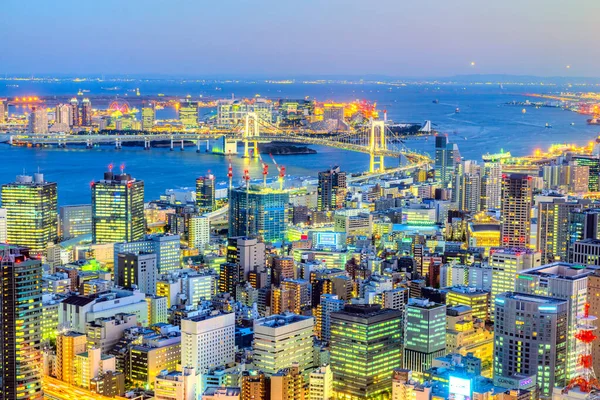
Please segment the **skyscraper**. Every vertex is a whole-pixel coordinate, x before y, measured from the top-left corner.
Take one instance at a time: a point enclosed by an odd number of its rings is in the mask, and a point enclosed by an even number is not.
[[[90,101],[87,97],[82,100],[81,111],[81,125],[84,126],[91,126],[92,124],[92,113],[93,115],[92,106]]]
[[[483,174],[481,186],[481,210],[496,209],[501,209],[502,168],[500,162],[485,162],[483,168]]]
[[[564,300],[567,305],[567,360],[566,367],[568,380],[577,375],[578,361],[581,354],[575,336],[577,329],[577,316],[584,314],[584,307],[588,300],[588,277],[593,274],[595,269],[583,268],[579,265],[575,265],[562,262],[557,262],[522,271],[517,275],[515,283],[515,292],[560,299]]]
[[[4,208],[0,208],[0,244],[6,243],[7,241],[7,210]]]
[[[156,294],[156,284],[158,272],[157,263],[157,255],[154,253],[141,253],[137,254],[127,253],[120,253],[118,256],[118,267],[114,269],[119,273],[115,275],[115,285],[129,289],[135,285],[142,292],[146,294]]]
[[[182,103],[179,107],[179,121],[183,124],[185,128],[193,128],[198,126],[198,107],[197,103],[189,102],[191,101],[187,101]]]
[[[229,230],[229,236],[242,236],[259,237],[266,242],[272,242],[283,241],[287,225],[289,205],[289,192],[284,190],[278,190],[254,186],[251,186],[248,190],[244,187],[233,189],[230,195]]]
[[[0,123],[4,123],[6,119],[6,114],[7,108],[6,103],[6,99],[2,98],[0,98]]]
[[[366,399],[377,398],[391,392],[391,370],[401,366],[402,320],[402,313],[397,310],[383,309],[378,305],[346,305],[343,311],[336,312],[331,314],[331,338],[330,349],[331,364],[334,380],[334,390],[339,397],[358,399]]]
[[[336,166],[326,171],[319,172],[318,176],[317,201],[317,207],[318,211],[334,210],[342,207],[344,202],[347,188],[346,181],[346,173],[340,171],[340,166]]]
[[[578,166],[585,166],[589,167],[588,188],[589,192],[596,192],[600,190],[599,180],[600,178],[600,160],[599,156],[590,156],[578,155],[572,157],[572,161]]]
[[[518,273],[524,270],[540,266],[541,264],[541,253],[530,249],[520,248],[493,248],[490,250],[489,265],[492,269],[491,298],[490,317],[494,319],[494,310],[495,304],[494,299],[501,294],[510,291],[514,291],[515,279]]]
[[[145,131],[151,131],[154,126],[156,113],[155,112],[155,108],[153,104],[150,103],[145,105],[142,108],[142,130]]]
[[[323,294],[320,298],[320,302],[317,307],[316,316],[316,329],[315,329],[317,338],[325,342],[330,342],[331,338],[331,317],[332,313],[338,312],[343,310],[345,305],[345,301],[340,299],[337,295],[329,294]]]
[[[56,338],[56,343],[57,347],[56,354],[56,378],[70,385],[74,384],[74,366],[75,356],[86,351],[87,341],[86,334],[72,331],[59,334]]]
[[[92,233],[92,206],[88,204],[84,205],[73,205],[60,207],[60,232],[62,239],[68,239],[83,235],[88,235]]]
[[[199,213],[208,213],[213,211],[216,209],[215,192],[215,176],[209,173],[208,175],[196,178],[196,205]]]
[[[42,319],[42,266],[39,260],[28,259],[27,250],[3,244],[0,248],[0,304],[2,316],[2,325],[0,329],[0,341],[3,349],[0,353],[0,381],[2,385],[0,392],[0,400],[39,400],[43,399],[42,388],[42,354],[41,350],[42,332],[42,327],[40,323]]]
[[[17,175],[16,182],[2,185],[2,205],[7,211],[7,239],[9,243],[29,248],[32,252],[37,253],[44,251],[47,247],[49,242],[55,242],[58,236],[57,211],[57,183],[45,182],[43,174],[38,173],[33,176]]]
[[[460,162],[461,158],[457,144],[453,143],[449,143],[446,135],[438,135],[435,139],[435,180],[440,183],[445,187],[449,186],[452,182],[456,167]]]
[[[67,104],[58,104],[55,109],[55,123],[65,127],[69,127],[73,125],[73,117],[72,113],[71,106]]]
[[[92,183],[92,231],[94,243],[105,243],[128,242],[141,240],[145,233],[144,208],[144,181],[136,180],[126,173],[114,174],[110,171],[104,173],[104,179]]]
[[[431,367],[432,360],[445,354],[446,346],[446,305],[432,302],[426,299],[409,299],[409,303],[406,308],[405,340],[404,353],[404,367],[413,371],[415,379],[421,379],[424,371]]]
[[[508,292],[498,296],[495,300],[494,339],[494,363],[493,367],[495,379],[521,374],[527,376],[536,375],[537,383],[543,397],[548,398],[552,395],[554,386],[565,386],[566,380],[567,305],[565,300],[538,296]]]
[[[35,106],[31,108],[31,113],[29,114],[28,129],[29,133],[41,134],[48,133],[48,118],[46,109],[43,107]]]
[[[77,98],[73,97],[70,101],[71,113],[71,121],[73,126],[80,126],[81,121],[80,120],[79,104]]]
[[[502,179],[502,196],[501,219],[501,245],[507,247],[525,247],[529,246],[530,240],[531,218],[531,208],[533,203],[532,186],[532,177],[522,174],[503,174]]]

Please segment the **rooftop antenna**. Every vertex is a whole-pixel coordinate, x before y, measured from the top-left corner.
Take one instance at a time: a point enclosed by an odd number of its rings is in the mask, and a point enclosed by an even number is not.
[[[113,163],[110,163],[108,166],[109,172],[112,172],[114,166]]]
[[[122,174],[123,174],[125,169],[125,165],[123,162],[120,166],[121,175]]]

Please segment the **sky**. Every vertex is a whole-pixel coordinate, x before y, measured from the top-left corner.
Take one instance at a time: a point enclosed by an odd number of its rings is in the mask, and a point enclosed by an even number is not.
[[[297,76],[346,76],[435,77],[471,74],[504,74],[550,76],[600,76],[600,52],[597,41],[600,36],[600,0],[233,0],[0,0],[0,74],[124,74],[155,75],[292,77]]]

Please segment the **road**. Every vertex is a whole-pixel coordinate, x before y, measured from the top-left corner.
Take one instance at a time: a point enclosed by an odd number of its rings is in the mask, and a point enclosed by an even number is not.
[[[96,394],[87,390],[71,386],[57,379],[46,376],[44,375],[42,385],[43,383],[44,397],[46,399],[61,400],[115,400],[112,398]]]

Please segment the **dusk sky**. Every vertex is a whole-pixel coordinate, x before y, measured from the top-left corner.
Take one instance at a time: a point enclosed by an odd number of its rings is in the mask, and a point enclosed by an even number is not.
[[[0,74],[62,73],[67,74],[128,74],[268,76],[337,75],[382,75],[404,77],[439,76],[493,73],[550,76],[600,76],[600,53],[598,49],[600,0],[511,0],[495,1],[473,0],[295,0],[217,0],[57,0],[1,0],[0,12]]]

